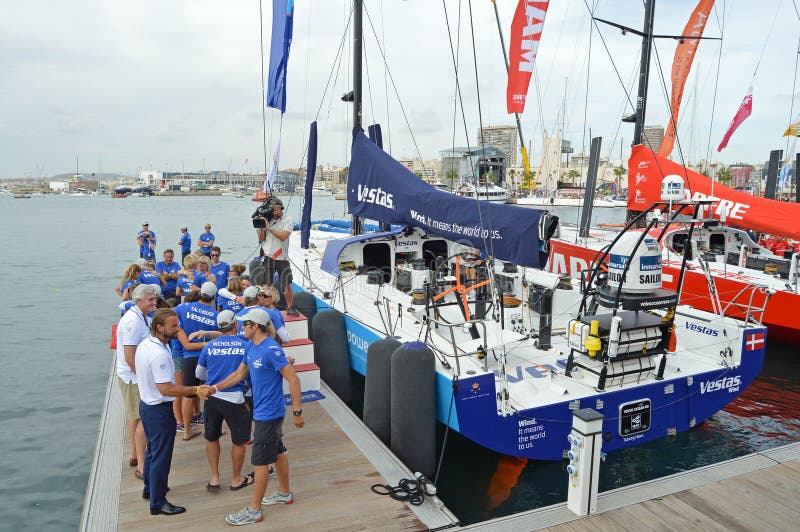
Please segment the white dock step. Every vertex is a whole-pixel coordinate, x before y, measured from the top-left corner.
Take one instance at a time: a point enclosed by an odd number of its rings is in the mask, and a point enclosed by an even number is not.
[[[314,357],[313,342],[304,337],[303,339],[294,339],[283,344],[282,347],[287,356],[292,356],[295,360],[295,364],[306,364],[314,362]]]
[[[314,391],[319,391],[320,387],[320,369],[315,363],[299,364],[296,363],[293,367],[300,380],[301,386],[301,392]],[[283,393],[288,394],[290,393],[288,384],[284,378],[283,383]]]
[[[292,340],[303,339],[308,339],[308,320],[302,313],[298,316],[291,316],[286,313],[286,311],[282,311],[282,313],[285,323],[286,328],[289,333]]]

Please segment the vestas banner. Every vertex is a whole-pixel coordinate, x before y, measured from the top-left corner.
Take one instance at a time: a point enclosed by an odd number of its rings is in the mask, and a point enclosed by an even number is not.
[[[712,198],[720,200],[709,215],[718,218],[723,209],[727,209],[727,223],[732,226],[789,238],[796,240],[800,239],[800,204],[766,199],[736,191],[719,183],[713,183],[713,196],[711,191],[712,181],[708,177],[655,154],[648,148],[639,144],[633,148],[629,163],[629,193],[628,206],[629,210],[640,211],[661,200],[660,188],[663,177],[672,174],[681,176],[685,182],[687,199],[697,199]]]
[[[428,185],[368,139],[362,130],[355,129],[347,188],[348,209],[352,214],[386,223],[416,226],[451,240],[477,248],[488,255],[520,265],[539,268],[547,259],[546,247],[539,237],[539,222],[545,211],[458,197]]]

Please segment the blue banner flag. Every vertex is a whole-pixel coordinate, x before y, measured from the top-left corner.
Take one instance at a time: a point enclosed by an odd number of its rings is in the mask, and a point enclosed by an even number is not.
[[[450,240],[467,244],[499,259],[509,261],[519,265],[537,268],[543,266],[547,259],[548,241],[556,227],[557,218],[544,211],[460,197],[441,191],[426,183],[367,138],[362,129],[355,129],[347,188],[348,209],[352,214],[384,223],[415,226]]]
[[[273,15],[268,87],[266,106],[280,110],[284,114],[286,107],[286,75],[293,29],[293,16],[294,0],[273,0]]]
[[[301,246],[304,250],[309,248],[309,242],[311,225],[312,193],[315,175],[317,156],[317,121],[311,122],[308,147],[307,170],[307,174],[304,189],[304,200],[300,227],[301,233]]]

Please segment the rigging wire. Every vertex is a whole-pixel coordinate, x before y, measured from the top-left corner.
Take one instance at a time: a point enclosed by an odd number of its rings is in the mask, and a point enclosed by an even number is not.
[[[374,35],[387,73],[391,82],[393,88],[403,116],[414,146],[414,148],[418,157],[421,161],[423,160],[417,141],[412,128],[405,108],[400,97],[398,89],[390,70],[386,58],[384,49],[378,41],[378,34],[373,23],[372,18],[365,4],[364,7],[364,12],[367,16],[368,21]],[[427,175],[427,171],[423,162],[423,170]]]
[[[260,39],[260,50],[261,72],[261,85],[262,97],[260,103],[262,114],[262,134],[263,152],[265,177],[268,170],[267,163],[266,125],[266,98],[264,68],[264,50],[263,27],[263,12],[262,1],[259,0],[259,17]]]
[[[789,115],[788,123],[793,124],[794,106],[796,91],[798,68],[798,60],[800,60],[800,37],[798,40],[797,52],[795,55],[795,68],[793,80],[792,93]],[[790,137],[791,136],[787,136],[786,143],[786,148],[785,152],[788,158]],[[796,3],[794,8],[797,9]],[[795,143],[797,137],[795,135]],[[791,162],[787,163],[791,165]]]
[[[384,95],[386,110],[386,116],[387,128],[386,135],[388,147],[387,153],[392,154],[391,141],[391,126],[390,119],[391,115],[389,107],[388,87],[387,70],[388,69],[384,68]],[[381,0],[380,8],[381,24],[381,36],[383,49],[386,50],[384,16],[384,5],[383,0]]]
[[[720,33],[720,44],[717,59],[717,65],[712,102],[711,116],[707,140],[706,156],[705,159],[707,163],[710,159],[711,153],[711,137],[714,123],[720,72],[722,60],[722,53],[725,42],[724,40],[726,19],[727,4],[723,2],[722,12],[721,17],[719,10],[715,4],[714,13]]]

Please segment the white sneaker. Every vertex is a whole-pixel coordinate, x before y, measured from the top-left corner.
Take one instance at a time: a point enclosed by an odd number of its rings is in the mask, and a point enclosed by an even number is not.
[[[226,522],[232,525],[238,526],[243,525],[262,522],[263,520],[263,513],[260,511],[254,512],[247,506],[240,511],[234,514],[230,514],[226,516]]]
[[[281,494],[277,489],[273,494],[262,499],[262,505],[288,504],[292,504],[294,501],[293,493],[291,491],[287,494]]]

